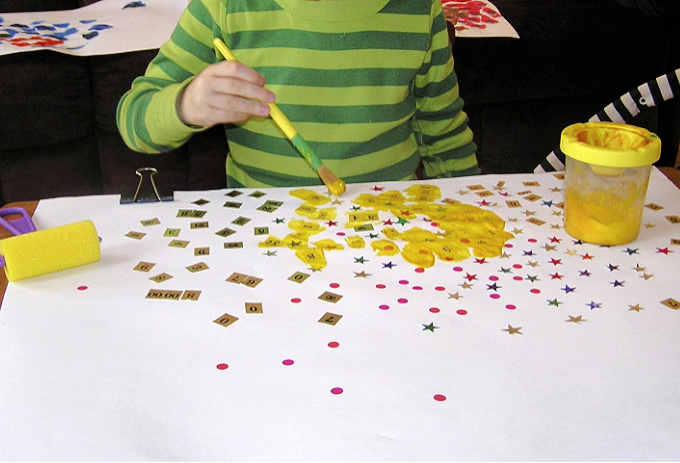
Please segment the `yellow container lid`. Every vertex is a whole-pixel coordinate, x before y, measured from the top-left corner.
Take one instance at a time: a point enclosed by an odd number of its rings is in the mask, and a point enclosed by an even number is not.
[[[653,164],[660,158],[661,142],[658,136],[646,129],[631,125],[612,122],[589,122],[570,125],[563,130],[561,135],[560,148],[565,155],[582,162],[603,166],[616,167],[639,167]]]

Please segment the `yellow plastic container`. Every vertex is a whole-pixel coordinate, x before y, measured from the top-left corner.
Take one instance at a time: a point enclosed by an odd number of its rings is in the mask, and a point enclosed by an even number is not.
[[[609,122],[590,122],[571,125],[562,131],[560,147],[566,156],[565,169],[565,201],[564,222],[565,230],[573,237],[586,242],[603,245],[616,245],[628,243],[636,239],[639,233],[651,167],[660,157],[661,143],[658,136],[642,128],[625,124]]]

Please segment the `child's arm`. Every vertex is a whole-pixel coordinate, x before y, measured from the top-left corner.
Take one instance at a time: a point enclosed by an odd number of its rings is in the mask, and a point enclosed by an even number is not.
[[[417,107],[414,124],[421,150],[425,178],[432,178],[479,174],[480,170],[478,166],[475,153],[476,149],[471,132],[467,125],[467,116],[463,110],[463,102],[460,98],[457,79],[453,67],[453,59],[440,1],[433,1],[433,18],[430,49],[423,65],[416,79],[415,89],[417,101]]]
[[[274,95],[263,87],[264,79],[259,73],[241,63],[231,63],[218,60],[212,45],[213,35],[222,33],[217,26],[205,27],[221,15],[222,2],[210,1],[192,1],[187,7],[169,41],[163,45],[143,76],[136,79],[131,88],[121,99],[118,106],[117,121],[120,133],[128,146],[136,151],[149,152],[163,152],[179,146],[185,142],[196,132],[217,124],[243,121],[252,115],[267,116],[269,111],[267,103],[274,101]]]

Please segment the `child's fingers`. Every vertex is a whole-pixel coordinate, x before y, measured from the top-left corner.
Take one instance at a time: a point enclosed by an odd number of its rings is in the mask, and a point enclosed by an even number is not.
[[[275,102],[275,94],[264,88],[265,78],[253,69],[238,62],[223,61],[213,66],[212,72],[215,78],[212,82],[214,91],[256,100],[266,103]]]

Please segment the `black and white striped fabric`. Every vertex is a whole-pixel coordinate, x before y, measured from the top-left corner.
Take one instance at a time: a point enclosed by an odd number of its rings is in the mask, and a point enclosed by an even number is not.
[[[660,76],[641,85],[611,103],[587,121],[591,122],[602,121],[629,123],[632,119],[643,111],[660,103],[671,99],[680,93],[680,68]],[[565,155],[558,146],[533,170],[537,173],[559,171],[564,170]]]

